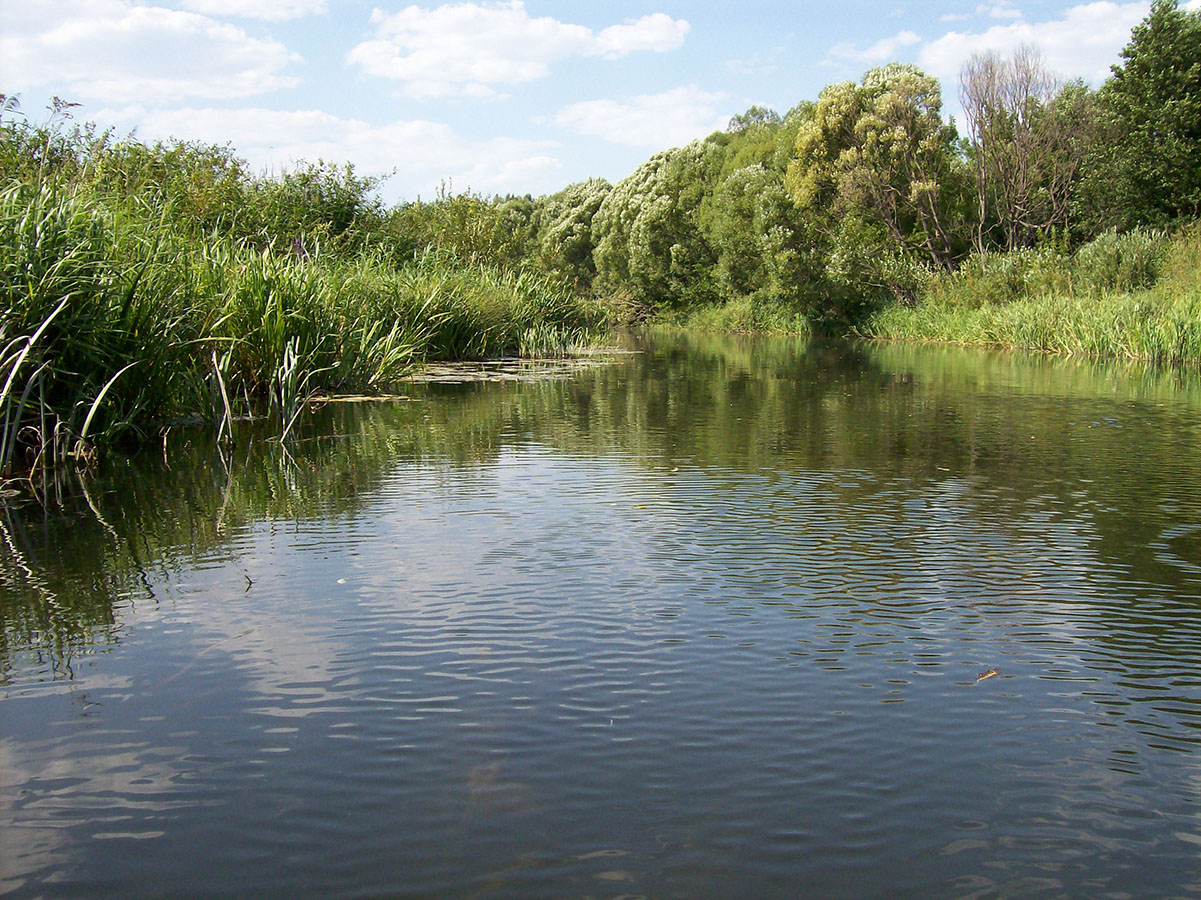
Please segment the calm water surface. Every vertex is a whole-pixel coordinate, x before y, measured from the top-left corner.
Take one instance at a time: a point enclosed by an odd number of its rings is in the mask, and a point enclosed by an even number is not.
[[[156,451],[68,490],[46,510],[28,504],[0,511],[0,891],[14,898],[397,898],[1194,897],[1201,889],[1201,388],[1193,376],[1061,360],[914,347],[857,347],[660,335],[638,339],[641,352],[549,382],[411,386],[412,403],[326,407],[290,449],[247,435],[222,459],[203,438],[171,433],[166,464]]]

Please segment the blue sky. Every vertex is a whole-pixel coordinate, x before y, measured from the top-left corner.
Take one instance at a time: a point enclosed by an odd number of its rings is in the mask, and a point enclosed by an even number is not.
[[[382,192],[389,201],[432,197],[440,183],[484,193],[547,193],[592,175],[618,181],[654,152],[707,134],[754,103],[784,111],[835,81],[859,78],[866,69],[894,59],[918,64],[942,79],[947,113],[956,112],[956,74],[972,52],[1034,44],[1060,75],[1100,83],[1150,2],[1023,0],[904,2],[712,2],[708,0],[610,0],[604,3],[539,0],[457,3],[311,0],[0,0],[0,92],[19,95],[23,110],[35,120],[53,94],[82,104],[75,116],[150,140],[169,137],[229,144],[258,171],[277,172],[301,159],[353,162],[361,173],[392,172]]]

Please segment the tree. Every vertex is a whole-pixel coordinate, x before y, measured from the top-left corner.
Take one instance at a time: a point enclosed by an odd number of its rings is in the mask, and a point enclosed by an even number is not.
[[[1113,76],[1102,89],[1102,95],[1118,121],[1116,148],[1125,189],[1120,199],[1128,210],[1128,225],[1161,224],[1180,217],[1201,215],[1201,11],[1182,11],[1175,0],[1154,0],[1149,16],[1133,30],[1132,39],[1121,53],[1122,63],[1113,67]]]
[[[700,222],[708,242],[714,249],[717,260],[716,270],[719,282],[727,298],[750,294],[766,287],[769,275],[768,260],[762,249],[762,238],[770,226],[764,217],[772,208],[771,199],[774,193],[783,188],[782,177],[759,164],[738,168],[729,174],[703,202]]]
[[[771,109],[760,105],[753,105],[743,113],[732,117],[729,121],[727,127],[727,132],[735,133],[742,132],[755,127],[777,125],[782,121],[778,113]]]
[[[639,301],[654,306],[677,306],[714,300],[714,253],[697,221],[702,200],[710,192],[721,160],[721,147],[709,141],[695,141],[689,145],[656,154],[620,183],[605,197],[593,221],[594,255],[599,287],[612,294],[631,292]]]
[[[264,242],[293,247],[299,252],[310,252],[315,244],[330,240],[341,242],[362,240],[368,220],[373,223],[383,218],[382,204],[375,192],[383,178],[357,175],[352,164],[337,165],[319,160],[315,163],[303,163],[277,177],[256,182],[253,204],[260,219],[261,238]]]
[[[1078,80],[1063,85],[1040,115],[1039,127],[1044,149],[1035,208],[1041,211],[1041,218],[1034,219],[1040,238],[1049,238],[1057,232],[1064,234],[1072,233],[1078,241],[1089,241],[1106,228],[1097,226],[1096,219],[1082,203],[1083,188],[1088,176],[1089,161],[1110,146],[1107,136],[1109,127],[1097,92]]]
[[[472,192],[454,193],[443,183],[433,201],[415,201],[396,207],[388,214],[386,226],[387,242],[397,260],[413,258],[431,248],[465,262],[480,263],[501,268],[519,268],[535,251],[537,202],[528,196],[489,197]]]
[[[1007,59],[993,51],[973,55],[960,72],[960,96],[968,128],[969,154],[975,179],[976,217],[974,240],[978,252],[984,252],[994,241],[1008,251],[1032,245],[1069,225],[1072,203],[1096,117],[1093,94],[1080,82],[1062,85],[1035,48],[1022,45]]]
[[[1041,146],[1035,122],[1059,86],[1037,50],[1024,44],[1007,60],[995,51],[973,54],[959,74],[960,98],[967,126],[975,180],[977,205],[976,250],[984,253],[988,231],[996,227],[1007,251],[1030,244],[1038,165]]]
[[[822,91],[812,117],[801,123],[796,140],[796,155],[789,167],[787,185],[799,207],[826,219],[825,231],[830,240],[871,240],[872,246],[849,248],[841,256],[865,267],[846,276],[886,287],[901,300],[912,300],[914,285],[897,274],[913,268],[894,265],[896,258],[914,259],[920,253],[936,268],[951,269],[958,252],[952,221],[957,191],[954,127],[942,123],[939,82],[912,66],[893,64],[868,71],[859,85],[849,82],[832,85]],[[858,221],[862,227],[846,227],[848,219]],[[887,261],[877,268],[872,260]]]
[[[612,185],[604,179],[590,179],[570,185],[559,192],[544,199],[539,211],[538,250],[540,263],[548,272],[567,279],[583,290],[589,287],[597,274],[593,255],[595,244],[593,221],[603,201],[612,190]]]
[[[846,291],[828,281],[821,239],[811,228],[812,219],[796,206],[786,188],[782,172],[768,165],[758,163],[736,169],[724,178],[702,205],[700,224],[716,257],[716,284],[726,301],[749,296],[754,304],[777,309],[782,307],[803,313],[813,320],[841,320],[852,314],[855,303]]]

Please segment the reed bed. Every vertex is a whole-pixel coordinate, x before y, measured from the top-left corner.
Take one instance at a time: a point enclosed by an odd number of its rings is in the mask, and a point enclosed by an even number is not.
[[[329,228],[286,240],[229,228],[202,230],[177,195],[160,191],[116,195],[88,177],[99,165],[83,151],[59,154],[69,165],[33,166],[19,144],[39,148],[28,130],[0,129],[5,159],[28,163],[0,193],[0,479],[10,479],[65,465],[92,462],[99,451],[119,441],[144,439],[178,421],[214,422],[220,440],[228,439],[233,418],[270,417],[282,437],[289,433],[309,398],[324,391],[384,392],[426,360],[559,352],[588,339],[605,321],[601,309],[540,274],[505,270],[436,251],[401,257],[376,240],[321,242]],[[232,202],[251,204],[265,192],[252,182]],[[216,220],[238,221],[240,215],[226,210]]]
[[[930,283],[923,301],[912,307],[894,306],[878,311],[857,329],[867,337],[944,342],[969,345],[1032,349],[1063,354],[1093,355],[1180,364],[1201,362],[1201,229],[1193,226],[1173,234],[1135,232],[1125,235],[1105,234],[1070,257],[1047,251],[981,257],[971,261],[958,272]]]
[[[675,318],[661,317],[665,322],[695,331],[718,333],[748,333],[811,334],[815,329],[814,325],[802,312],[793,309],[774,298],[752,294],[721,303],[700,306],[685,310]]]

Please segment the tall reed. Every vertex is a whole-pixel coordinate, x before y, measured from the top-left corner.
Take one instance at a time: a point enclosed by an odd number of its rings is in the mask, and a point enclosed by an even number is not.
[[[0,346],[6,348],[0,362],[0,409],[4,410],[0,475],[37,462],[47,464],[84,453],[90,444],[109,441],[153,418],[169,414],[182,379],[188,379],[195,331],[193,313],[177,276],[164,261],[172,249],[151,232],[124,228],[121,219],[69,185],[49,180],[34,186],[15,184],[0,192]]]
[[[1109,356],[1173,363],[1201,363],[1201,229],[1194,226],[1171,235],[1149,232],[1104,235],[1069,257],[1044,251],[975,258],[959,272],[935,281],[922,302],[912,308],[892,307],[880,311],[859,327],[865,336],[1033,349],[1066,354]]]
[[[212,166],[224,156],[82,141],[51,133],[60,162],[47,166],[30,163],[41,134],[0,121],[0,169],[12,176],[0,197],[0,478],[93,458],[95,450],[123,439],[136,439],[178,419],[214,421],[223,440],[233,417],[268,416],[280,435],[289,434],[308,398],[319,392],[388,390],[423,360],[479,357],[560,347],[603,324],[603,311],[547,278],[441,252],[400,255],[377,242],[369,220],[360,236],[346,236],[359,219],[347,218],[337,241],[318,204],[276,237],[261,230],[275,220],[253,207],[280,192],[258,188],[235,166]],[[374,208],[352,202],[368,182],[320,171],[287,187],[294,192],[335,181],[350,194],[334,205],[339,216],[352,207],[368,221]],[[129,191],[116,193],[98,174],[120,174]],[[198,166],[197,179],[176,169]]]

